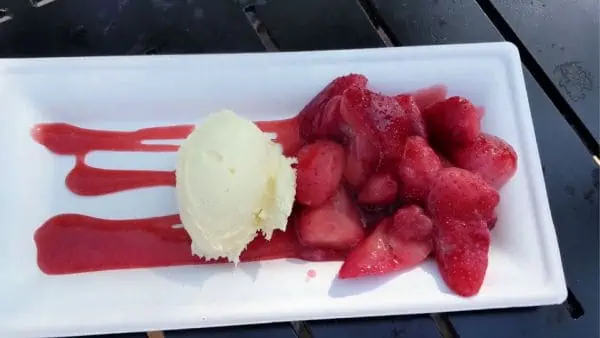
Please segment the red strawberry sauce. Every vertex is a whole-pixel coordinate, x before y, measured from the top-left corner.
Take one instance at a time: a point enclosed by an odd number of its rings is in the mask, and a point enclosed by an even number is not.
[[[215,263],[221,263],[225,260],[207,262],[191,254],[191,241],[184,229],[173,226],[180,223],[178,215],[126,220],[101,219],[78,214],[60,214],[49,219],[37,230],[34,237],[38,253],[38,264],[41,270],[48,274],[66,274],[116,269]],[[174,171],[120,170],[94,168],[86,164],[86,156],[93,151],[168,152],[176,151],[178,146],[170,144],[144,143],[151,140],[172,140],[183,139],[192,131],[193,126],[183,125],[149,128],[132,131],[113,131],[85,129],[62,123],[37,124],[32,130],[33,139],[55,154],[75,156],[76,164],[66,177],[65,184],[72,193],[84,196],[98,196],[137,188],[175,185]],[[299,257],[300,248],[294,232],[289,228],[287,232],[277,231],[269,242],[259,235],[241,256],[241,261],[253,261],[270,259]],[[297,119],[256,123],[262,131],[278,133],[277,141],[283,145],[285,154],[294,154],[301,145]]]

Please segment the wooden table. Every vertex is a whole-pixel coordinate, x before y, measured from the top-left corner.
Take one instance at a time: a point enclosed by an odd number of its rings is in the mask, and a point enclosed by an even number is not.
[[[311,50],[494,41],[508,40],[516,44],[520,50],[552,212],[556,226],[570,295],[563,305],[533,308],[360,319],[286,323],[255,326],[115,335],[109,337],[255,337],[259,338],[326,337],[396,337],[529,338],[540,337],[590,338],[599,337],[599,262],[598,167],[599,107],[598,0],[255,0],[0,0],[0,57],[11,57],[236,52]]]

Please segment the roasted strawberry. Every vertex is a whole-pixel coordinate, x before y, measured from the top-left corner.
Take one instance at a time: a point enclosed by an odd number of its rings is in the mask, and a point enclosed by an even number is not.
[[[343,95],[340,111],[343,119],[349,125],[349,129],[353,130],[355,135],[363,135],[376,146],[378,146],[382,154],[387,158],[395,158],[400,156],[404,146],[405,139],[412,134],[413,129],[410,114],[415,114],[406,112],[403,106],[401,106],[395,98],[387,96],[364,89],[353,87],[345,91]]]
[[[353,188],[358,189],[363,185],[369,176],[376,168],[380,160],[380,156],[379,149],[363,136],[356,136],[347,147],[346,152],[346,158],[345,167],[343,175],[346,180]]]
[[[307,208],[301,211],[297,224],[298,239],[301,244],[310,248],[340,250],[346,250],[352,248],[364,238],[364,230],[359,213],[347,194],[344,188],[340,187],[332,198],[319,207]]]
[[[423,209],[415,205],[410,205],[397,209],[393,216],[394,225],[390,231],[393,236],[391,237],[406,241],[415,240],[427,240],[431,239],[433,227],[433,223],[425,213]]]
[[[481,117],[475,106],[468,100],[464,98],[455,96],[434,104],[423,110],[423,115],[426,125],[428,134],[435,144],[439,146],[446,147],[457,145],[466,145],[474,142],[479,135],[480,131],[480,123]]]
[[[424,212],[421,208],[415,205],[412,205],[398,209],[393,216],[393,226],[388,230],[389,242],[395,255],[400,262],[404,262],[404,266],[408,267],[416,265],[426,259],[432,250],[433,246],[433,223]]]
[[[411,128],[409,134],[411,136],[415,135],[427,138],[426,126],[424,121],[420,110],[416,102],[414,97],[410,95],[398,95],[394,97],[410,120]]]
[[[371,118],[374,122],[382,148],[385,157],[389,159],[399,158],[403,151],[406,138],[413,133],[413,119],[418,117],[418,111],[412,112],[412,107],[409,107],[409,112],[405,111],[398,101],[391,97],[375,93],[370,93],[372,107],[371,114]],[[416,109],[416,104],[414,107]]]
[[[313,143],[304,146],[298,151],[297,155],[296,200],[300,203],[309,206],[318,206],[322,204],[334,194],[340,183],[345,166],[345,156],[344,149],[338,144],[331,141],[323,140],[318,140]]]
[[[348,254],[338,274],[339,278],[344,279],[370,275],[379,275],[393,272],[398,270],[399,263],[391,249],[387,237],[387,231],[393,223],[392,218],[386,218],[378,223],[373,233],[362,242]]]
[[[450,218],[465,221],[481,221],[486,222],[492,219],[494,214],[494,209],[498,205],[500,197],[497,191],[487,183],[478,175],[463,169],[457,168],[446,168],[439,170],[432,182],[429,192],[427,202],[427,209],[429,213],[435,219],[439,219]]]
[[[359,74],[349,74],[349,75],[338,77],[331,82],[316,95],[302,110],[298,116],[300,127],[300,132],[303,138],[307,140],[329,136],[329,134],[335,134],[339,132],[339,118],[338,113],[335,109],[331,109],[325,114],[327,105],[331,99],[343,93],[348,88],[355,86],[361,88],[365,88],[367,83],[367,78]]]
[[[478,174],[487,182],[495,188],[499,189],[507,183],[510,178],[515,174],[517,167],[517,155],[512,146],[500,138],[489,134],[481,133],[473,144],[453,149],[450,155],[452,160],[457,166],[468,170]]]
[[[428,257],[433,247],[432,234],[432,223],[418,206],[410,206],[398,210],[393,217],[383,219],[376,227],[373,233],[353,250],[348,255],[339,272],[339,277],[343,279],[371,275],[379,275],[413,267],[417,265]]]
[[[358,198],[358,203],[371,206],[384,205],[388,204],[394,201],[396,197],[398,189],[397,183],[391,174],[383,173],[378,173],[370,176],[360,191]]]
[[[415,102],[419,110],[422,111],[429,106],[445,99],[447,95],[447,87],[442,85],[437,85],[430,87],[421,89],[409,94],[414,97]]]
[[[402,158],[397,167],[397,175],[399,179],[399,196],[404,202],[424,205],[428,195],[430,186],[433,179],[442,166],[440,159],[424,138],[418,136],[408,137]]]
[[[364,88],[354,86],[345,90],[341,96],[340,107],[340,114],[342,122],[341,129],[344,134],[351,140],[357,136],[366,141],[368,141],[374,145],[379,146],[379,141],[376,128],[370,116],[373,108],[370,91]]]
[[[435,253],[436,261],[442,277],[448,287],[459,295],[467,297],[475,295],[479,292],[485,276],[488,264],[488,256],[490,245],[490,235],[486,223],[481,221],[474,221],[466,222],[454,219],[443,219],[441,220],[436,220],[436,246]]]

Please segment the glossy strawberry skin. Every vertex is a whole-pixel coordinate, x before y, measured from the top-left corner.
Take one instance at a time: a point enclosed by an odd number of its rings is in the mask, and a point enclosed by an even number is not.
[[[391,174],[383,173],[375,174],[370,177],[362,188],[358,196],[358,204],[367,205],[373,206],[391,204],[396,198],[398,187],[397,182]]]
[[[514,175],[517,169],[517,155],[513,147],[501,138],[483,133],[471,144],[466,146],[453,149],[450,156],[452,160],[457,166],[478,174],[487,182],[496,189],[502,188]]]
[[[351,200],[344,188],[340,187],[333,196],[324,204],[318,207],[310,208],[304,208],[300,213],[297,223],[298,240],[303,246],[314,249],[333,250],[347,250],[352,248],[364,238],[365,233],[359,211]]]
[[[424,138],[418,136],[408,137],[402,158],[397,167],[397,173],[399,185],[399,198],[406,203],[412,203],[424,205],[428,195],[431,183],[437,173],[442,167],[441,161],[436,152],[432,149]]]
[[[331,100],[337,96],[342,94],[347,88],[354,87],[365,88],[368,80],[364,75],[356,74],[350,74],[348,75],[339,77],[333,80],[318,93],[301,111],[298,115],[301,136],[306,140],[311,141],[316,139],[338,134],[340,121],[339,112],[335,106],[338,102],[327,107]]]
[[[316,207],[322,204],[333,195],[340,184],[345,166],[345,155],[343,147],[338,144],[331,141],[323,140],[318,140],[310,144],[306,145],[299,150],[297,154],[297,158],[298,162],[296,166],[297,173],[296,182],[296,201],[304,205]]]
[[[500,199],[499,193],[479,176],[466,170],[458,168],[442,168],[436,175],[431,184],[427,200],[427,212],[435,219],[456,219],[466,221],[480,221],[487,222],[493,218],[495,208],[498,204]]]
[[[421,208],[413,205],[397,210],[393,217],[384,218],[376,227],[372,234],[354,249],[348,255],[338,274],[339,278],[345,279],[373,275],[381,275],[414,267],[419,264],[428,257],[433,248],[432,233],[432,221],[426,216]]]
[[[480,134],[480,126],[481,114],[473,104],[468,100],[461,97],[455,96],[436,103],[423,110],[423,117],[425,121],[428,133],[432,141],[440,147],[445,148],[457,145],[467,145],[473,143]]]
[[[487,224],[481,221],[464,221],[453,219],[436,220],[436,234],[435,257],[441,275],[447,286],[459,295],[467,297],[476,295],[482,286],[488,266],[488,255],[490,247],[490,235]]]

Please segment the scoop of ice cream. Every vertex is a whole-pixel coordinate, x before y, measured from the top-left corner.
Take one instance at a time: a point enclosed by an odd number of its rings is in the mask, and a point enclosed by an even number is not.
[[[268,240],[275,229],[285,230],[294,201],[296,186],[296,173],[292,166],[296,159],[283,156],[281,145],[273,141],[276,135],[264,133],[252,122],[237,115],[231,111],[223,110],[206,118],[183,142],[177,154],[176,175],[176,192],[181,220],[185,229],[192,239],[192,253],[210,260],[224,256],[234,263],[238,263],[240,254],[255,237],[260,229]]]

